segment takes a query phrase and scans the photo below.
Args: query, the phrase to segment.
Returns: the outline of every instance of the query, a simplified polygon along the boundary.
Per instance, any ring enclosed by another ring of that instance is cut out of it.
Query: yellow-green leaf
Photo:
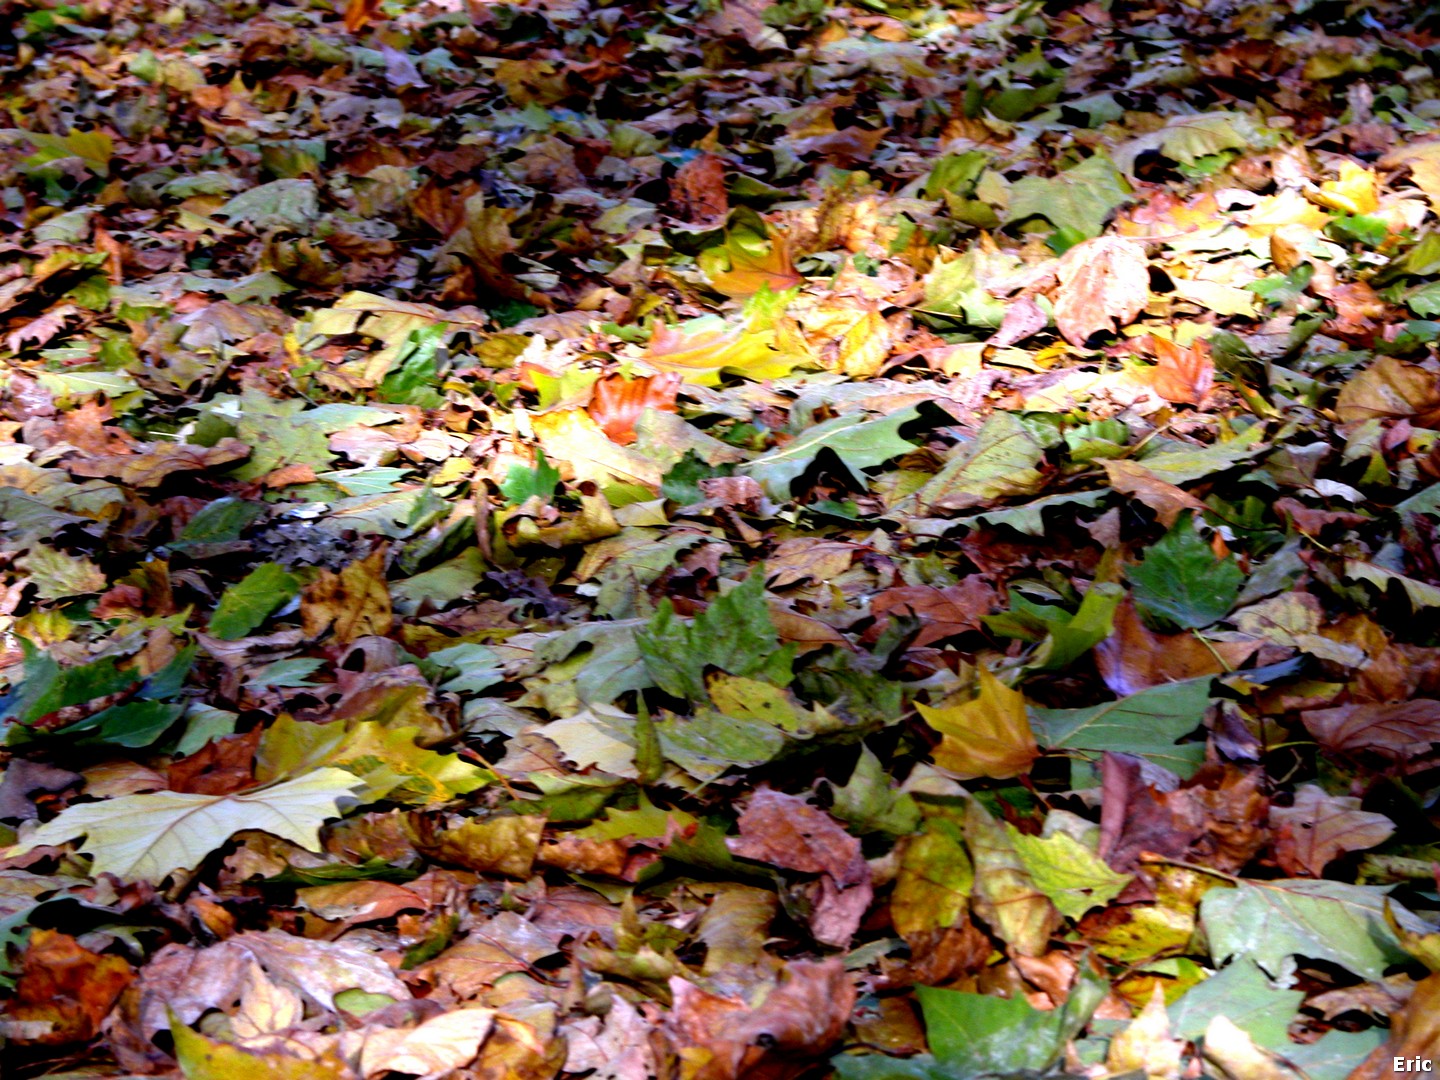
[[[982,665],[979,670],[979,694],[972,701],[936,709],[917,702],[917,708],[930,726],[941,733],[943,739],[933,754],[937,765],[965,779],[981,777],[1008,778],[1026,771],[1039,753],[1026,713],[1024,695],[1006,686]]]

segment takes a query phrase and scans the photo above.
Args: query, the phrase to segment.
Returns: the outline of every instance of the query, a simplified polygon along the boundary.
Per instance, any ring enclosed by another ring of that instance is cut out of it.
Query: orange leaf
[[[1062,336],[1073,345],[1082,346],[1096,332],[1114,332],[1116,319],[1122,327],[1133,321],[1143,309],[1149,298],[1149,275],[1144,246],[1136,242],[1116,237],[1101,237],[1079,243],[1067,251],[1057,267],[1059,283],[1054,300],[1054,318]]]
[[[357,33],[374,20],[379,13],[380,0],[348,0],[344,16],[344,24],[347,31],[351,33]]]
[[[766,287],[777,293],[804,283],[804,278],[794,269],[788,238],[772,235],[767,242],[759,243],[748,237],[742,242],[732,240],[722,249],[712,249],[703,254],[715,258],[712,251],[728,256],[729,268],[723,270],[713,269],[702,256],[701,265],[708,272],[715,289],[732,298],[748,298]]]
[[[677,212],[683,219],[695,224],[706,224],[724,219],[729,209],[728,195],[725,185],[724,163],[719,157],[709,154],[702,154],[681,166],[670,183],[670,193]]]
[[[35,1033],[11,1038],[15,1041],[55,1045],[90,1040],[98,1031],[99,1025],[117,998],[133,979],[132,967],[118,956],[97,954],[82,947],[72,936],[38,927],[31,933],[14,996],[5,1013],[12,1024],[36,1023]]]
[[[1214,366],[1209,354],[1208,344],[1202,339],[1197,339],[1187,350],[1163,338],[1153,338],[1157,362],[1151,373],[1153,387],[1157,395],[1170,402],[1199,405],[1209,393],[1214,379]]]
[[[593,398],[586,410],[611,440],[621,445],[628,445],[636,440],[635,425],[647,407],[666,412],[676,413],[676,395],[683,379],[678,372],[667,372],[660,375],[630,379],[615,375],[600,379],[594,386]]]

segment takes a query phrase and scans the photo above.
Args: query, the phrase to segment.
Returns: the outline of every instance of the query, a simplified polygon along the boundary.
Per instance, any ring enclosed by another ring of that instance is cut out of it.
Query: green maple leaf
[[[793,646],[782,648],[764,599],[764,573],[759,567],[740,585],[716,600],[689,624],[677,620],[670,600],[663,600],[647,628],[636,632],[635,639],[650,675],[661,689],[672,696],[702,702],[709,698],[704,676],[707,665],[737,675],[759,676],[779,685],[789,683]]]
[[[1179,518],[1171,530],[1147,551],[1145,559],[1128,572],[1139,607],[1152,618],[1182,629],[1197,629],[1211,625],[1229,613],[1235,603],[1244,580],[1244,574],[1232,556],[1217,558],[1210,546],[1199,534],[1188,513]]]
[[[1051,178],[1025,177],[1013,186],[1006,224],[1032,217],[1043,217],[1062,230],[1071,230],[1079,239],[1099,236],[1110,213],[1132,197],[1132,188],[1111,160],[1103,155],[1097,155]]]

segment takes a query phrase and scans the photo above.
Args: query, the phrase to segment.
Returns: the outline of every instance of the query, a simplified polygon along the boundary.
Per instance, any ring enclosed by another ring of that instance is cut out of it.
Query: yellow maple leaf
[[[1357,215],[1373,213],[1379,206],[1378,181],[1374,172],[1348,160],[1342,160],[1339,165],[1340,176],[1337,180],[1322,182],[1318,191],[1311,194],[1311,198],[1322,205],[1348,214]]]
[[[1039,753],[1026,712],[1024,694],[1007,686],[982,665],[979,670],[979,694],[973,700],[959,705],[933,708],[917,703],[917,708],[928,724],[943,736],[933,754],[937,765],[966,779],[981,777],[1008,778],[1026,771]]]
[[[1328,215],[1294,190],[1285,190],[1275,195],[1261,198],[1246,217],[1245,231],[1253,237],[1268,237],[1278,229],[1290,225],[1301,225],[1312,231],[1320,231],[1329,221]]]
[[[775,333],[771,330],[755,331],[745,325],[729,326],[720,317],[711,315],[699,318],[674,326],[656,324],[644,358],[651,366],[660,370],[680,373],[686,382],[702,385],[717,385],[723,371],[730,370],[753,379],[777,378],[787,374],[806,358],[777,350]]]

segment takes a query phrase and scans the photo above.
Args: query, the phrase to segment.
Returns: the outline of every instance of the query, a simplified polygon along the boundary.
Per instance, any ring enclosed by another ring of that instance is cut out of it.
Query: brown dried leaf
[[[416,975],[442,988],[459,1000],[471,999],[505,975],[528,970],[534,963],[556,951],[552,935],[513,912],[503,912],[471,931],[464,940],[448,948],[433,960],[416,969]]]
[[[1387,1080],[1415,1074],[1414,1070],[1397,1067],[1396,1062],[1431,1061],[1440,1056],[1440,974],[1432,974],[1418,984],[1405,1007],[1390,1018],[1390,1036],[1384,1044],[1374,1050],[1356,1070],[1350,1074],[1349,1080]]]
[[[703,153],[680,166],[670,183],[670,195],[679,216],[684,220],[697,225],[709,224],[724,219],[729,210],[728,195],[725,184],[725,172],[724,161],[716,155]]]
[[[876,594],[871,601],[870,610],[878,620],[887,615],[909,614],[921,619],[920,631],[914,643],[914,647],[924,647],[958,634],[979,629],[981,617],[990,613],[998,603],[995,587],[980,574],[971,574],[955,585],[942,587],[918,585],[893,587]]]
[[[1232,766],[1205,768],[1183,785],[1166,792],[1144,781],[1145,763],[1128,755],[1106,753],[1102,775],[1102,820],[1100,854],[1113,869],[1124,872],[1136,869],[1145,853],[1197,862],[1228,872],[1238,871],[1255,856],[1269,838],[1264,825],[1268,801],[1262,792],[1264,777],[1259,770],[1245,771]]]
[[[381,547],[345,567],[337,573],[323,568],[314,582],[304,590],[301,600],[301,615],[304,634],[312,640],[332,628],[335,641],[345,646],[366,635],[383,636],[389,632],[393,623],[390,597],[384,574],[385,550]]]
[[[1167,635],[1154,632],[1145,626],[1128,594],[1116,609],[1112,634],[1094,648],[1097,665],[1106,684],[1116,695],[1125,696],[1147,688],[1237,668],[1260,648],[1261,641],[1204,641],[1189,633]]]
[[[1000,327],[984,344],[998,348],[1006,348],[1034,335],[1045,328],[1050,320],[1030,296],[1020,296],[1007,305]]]
[[[139,453],[107,454],[99,457],[76,459],[67,463],[68,470],[79,476],[113,478],[130,487],[155,488],[174,473],[206,470],[247,457],[251,448],[238,439],[226,438],[209,447],[162,443],[138,444],[145,448]]]
[[[20,977],[0,1023],[0,1029],[16,1044],[60,1045],[92,1039],[117,998],[135,977],[130,965],[118,956],[97,954],[82,947],[74,938],[56,931],[36,927],[31,933],[21,963]]]
[[[33,820],[39,816],[33,797],[37,793],[51,794],[61,792],[83,780],[80,774],[61,768],[16,757],[8,763],[0,777],[0,819]]]
[[[781,542],[766,561],[769,587],[777,589],[808,580],[819,583],[832,580],[848,569],[855,558],[863,549],[854,543],[843,540],[817,540],[811,537],[794,537]]]
[[[738,822],[740,836],[725,841],[734,855],[805,873],[823,875],[811,920],[811,931],[820,942],[840,948],[847,947],[873,895],[869,865],[862,855],[860,842],[823,811],[803,799],[762,787],[754,794]]]
[[[254,783],[254,755],[264,728],[257,726],[247,734],[229,736],[213,740],[194,753],[171,763],[167,770],[168,783],[171,790],[198,794],[225,795],[250,786]]]
[[[1315,784],[1304,784],[1297,791],[1291,807],[1271,806],[1270,823],[1276,828],[1275,849],[1277,860],[1287,875],[1320,877],[1328,863],[1346,852],[1364,850],[1381,844],[1395,831],[1396,825],[1384,815],[1362,811],[1359,798],[1328,795]]]
[[[1082,346],[1096,332],[1114,332],[1116,319],[1122,327],[1134,321],[1149,299],[1149,274],[1144,249],[1139,243],[1117,237],[1100,237],[1082,242],[1067,251],[1056,268],[1059,281],[1054,306],[1056,324],[1063,337],[1073,345]]]
[[[1416,426],[1433,427],[1440,422],[1440,378],[1424,368],[1406,363],[1394,357],[1381,358],[1354,377],[1341,390],[1334,410],[1342,422],[1349,423],[1375,418],[1409,417]]]
[[[1331,708],[1309,710],[1302,714],[1306,728],[1327,751],[1341,753],[1370,750],[1400,761],[1427,753],[1434,742],[1440,742],[1440,700],[1417,699],[1409,702],[1385,703],[1351,703]]]
[[[1124,459],[1102,460],[1110,486],[1120,493],[1132,496],[1155,511],[1158,519],[1167,529],[1171,529],[1182,510],[1203,511],[1204,503],[1181,488],[1162,480],[1140,463]]]
[[[856,989],[839,958],[818,962],[791,962],[781,969],[778,983],[757,1006],[744,1000],[709,993],[679,976],[669,980],[674,1002],[665,1030],[685,1061],[687,1080],[795,1080],[840,1039],[856,998]]]

